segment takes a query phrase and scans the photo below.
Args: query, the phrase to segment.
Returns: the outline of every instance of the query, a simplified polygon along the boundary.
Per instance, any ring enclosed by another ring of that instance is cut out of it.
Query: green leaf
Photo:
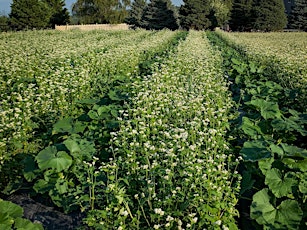
[[[266,176],[266,172],[271,169],[272,165],[273,161],[274,163],[274,158],[265,158],[267,159],[262,159],[258,161],[258,164],[259,168],[264,176],[265,174]]]
[[[59,133],[64,133],[66,132],[71,133],[73,128],[72,127],[73,119],[71,118],[64,118],[58,121],[54,124],[52,133],[54,134]]]
[[[280,223],[284,226],[286,226],[286,229],[298,229],[299,226],[303,216],[303,213],[297,201],[288,199],[282,202],[281,203],[277,208],[278,212],[277,210],[276,222]]]
[[[290,169],[299,170],[303,172],[307,172],[307,159],[299,160],[291,158],[283,158],[282,161],[285,165],[289,167]]]
[[[293,200],[289,200],[282,201],[280,205],[275,208],[270,202],[270,197],[268,193],[268,189],[266,188],[258,192],[253,196],[253,201],[251,207],[251,218],[255,219],[259,225],[263,225],[268,227],[263,229],[298,229],[299,226],[302,219],[303,213],[297,201]]]
[[[273,168],[273,169],[268,170],[265,175],[265,183],[276,197],[279,198],[292,194],[292,187],[296,186],[299,183],[293,178],[287,172],[283,178],[281,171],[277,168]]]
[[[44,194],[44,193],[49,191],[54,188],[53,184],[49,183],[46,181],[42,179],[39,180],[34,184],[33,189],[38,193]]]
[[[299,191],[304,194],[307,194],[307,182],[306,178],[301,180],[300,179],[299,187]]]
[[[71,166],[72,162],[72,158],[65,152],[62,151],[58,152],[54,146],[50,146],[40,152],[35,158],[37,162],[40,169],[43,170],[51,168],[57,172],[59,172],[67,169]]]
[[[256,220],[258,224],[265,225],[270,224],[274,224],[274,223],[276,219],[276,210],[270,202],[270,197],[268,194],[268,189],[266,188],[254,194],[252,203],[251,208],[251,214],[250,212],[251,218],[252,218]]]
[[[64,179],[59,178],[56,183],[55,185],[57,190],[58,190],[59,194],[62,194],[67,193],[68,189],[68,182]]]
[[[81,151],[81,150],[78,143],[76,143],[78,142],[72,139],[68,139],[63,142],[66,147],[70,152],[72,154],[76,153],[80,153]]]
[[[254,137],[260,134],[262,134],[262,132],[259,126],[258,126],[247,117],[243,117],[242,119],[242,123],[241,127],[245,134],[249,135],[250,137]]]
[[[33,223],[30,221],[26,219],[22,218],[17,218],[15,221],[14,227],[18,229],[17,230],[21,229],[28,230],[43,230],[43,226],[42,225],[37,223]]]
[[[37,173],[35,173],[36,168],[37,170],[36,165],[34,159],[32,156],[28,156],[24,159],[23,164],[24,162],[24,170],[23,174],[25,178],[28,182],[32,181],[37,177]]]
[[[240,193],[241,195],[244,194],[245,191],[249,190],[253,187],[255,180],[252,180],[251,173],[247,172],[249,171],[244,171],[242,176],[241,187]]]
[[[0,200],[0,213],[2,213],[9,216],[14,218],[21,217],[22,217],[23,213],[23,209],[20,206],[9,201]]]
[[[285,153],[285,157],[286,156],[296,157],[307,158],[307,150],[305,149],[300,148],[292,145],[287,145],[289,144],[282,143],[281,145]]]
[[[118,101],[122,100],[116,91],[112,90],[110,90],[108,94],[109,98],[114,101]]]
[[[255,106],[260,112],[263,118],[267,120],[268,119],[280,118],[282,114],[281,113],[279,109],[278,104],[274,102],[270,102],[262,99],[256,99],[245,104],[250,104]]]
[[[0,229],[6,230],[6,229],[10,230],[8,229],[13,229],[11,228],[14,222],[14,221],[15,220],[6,213],[2,213],[0,210]],[[1,202],[0,200],[0,204],[1,206]]]
[[[270,148],[273,154],[274,153],[275,153],[282,157],[284,155],[284,151],[283,150],[280,146],[273,144],[272,145],[271,143]]]
[[[241,149],[240,153],[246,161],[258,161],[258,160],[271,157],[271,153],[266,147],[266,143],[262,141],[247,141],[249,142],[245,142],[242,149]]]
[[[108,114],[110,110],[109,106],[102,106],[98,108],[97,112],[100,117],[102,116],[100,115],[103,115]]]

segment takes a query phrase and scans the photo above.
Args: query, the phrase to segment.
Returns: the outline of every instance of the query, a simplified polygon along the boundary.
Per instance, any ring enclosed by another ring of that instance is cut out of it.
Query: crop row
[[[150,53],[162,46],[173,37],[174,33],[163,31],[158,33],[142,31],[133,32],[108,32],[99,34],[93,33],[72,32],[64,35],[57,32],[39,32],[19,33],[15,36],[10,34],[4,35],[1,41],[1,67],[0,71],[1,87],[1,105],[0,118],[1,148],[3,152],[27,148],[27,140],[42,131],[47,129],[51,123],[60,117],[76,114],[75,101],[104,93],[104,89],[113,76],[135,71],[141,59],[147,58],[145,52]],[[9,143],[13,143],[15,147],[11,148]],[[84,43],[80,44],[80,37]],[[75,37],[79,39],[70,39]]]
[[[216,32],[231,46],[237,50],[240,50],[240,53],[245,56],[251,61],[257,63],[261,66],[265,67],[265,73],[267,79],[275,81],[283,87],[287,88],[293,91],[292,93],[295,100],[293,103],[297,104],[296,108],[302,111],[306,109],[307,93],[307,66],[306,57],[307,37],[306,33],[223,33],[221,30]]]
[[[240,222],[243,229],[261,228],[266,229],[306,229],[306,165],[307,153],[305,140],[307,133],[307,115],[304,107],[298,106],[305,102],[299,101],[295,103],[299,98],[292,96],[296,89],[293,85],[289,86],[282,86],[283,81],[276,79],[276,75],[271,77],[272,65],[263,63],[255,63],[254,59],[244,53],[241,48],[236,46],[230,47],[229,42],[225,37],[210,33],[210,40],[222,52],[224,59],[224,70],[226,74],[233,83],[230,88],[237,103],[240,113],[239,119],[233,121],[232,134],[235,138],[232,143],[244,160],[240,167],[240,172],[243,176],[240,194],[240,209],[241,217],[247,216],[254,220],[254,222],[245,218],[241,218]],[[283,71],[283,65],[274,71]]]
[[[93,210],[87,219],[87,223],[95,228],[106,229],[196,229],[204,228],[211,229],[237,229],[234,217],[238,214],[235,207],[239,190],[239,177],[236,171],[237,161],[232,156],[225,138],[228,125],[228,120],[233,118],[229,111],[234,105],[220,67],[221,61],[219,54],[213,52],[203,32],[190,31],[186,40],[181,42],[175,52],[171,54],[168,59],[156,66],[152,74],[141,78],[132,85],[132,95],[131,102],[127,108],[121,111],[119,131],[112,133],[111,148],[112,154],[108,163],[101,165],[101,171],[107,176],[105,196],[105,203],[100,210]]]

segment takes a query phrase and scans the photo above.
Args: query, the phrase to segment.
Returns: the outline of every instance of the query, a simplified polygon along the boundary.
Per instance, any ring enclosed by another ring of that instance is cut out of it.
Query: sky
[[[10,8],[12,1],[13,0],[0,0],[0,15],[8,15],[10,12]],[[70,9],[68,10],[71,11],[71,8],[72,4],[77,0],[65,0],[66,5],[66,8]],[[172,0],[173,4],[178,6],[182,4],[183,2],[183,0]]]

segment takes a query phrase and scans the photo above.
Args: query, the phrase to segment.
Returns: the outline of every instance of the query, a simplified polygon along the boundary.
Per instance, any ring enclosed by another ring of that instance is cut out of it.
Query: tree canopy
[[[123,22],[125,18],[126,18],[128,14],[127,7],[130,6],[130,0],[77,0],[73,5],[72,11],[73,15],[77,18],[78,22],[83,24],[104,23],[110,23],[114,24]]]
[[[151,0],[150,2],[145,9],[142,19],[141,23],[143,28],[150,29],[154,29],[158,30],[166,28],[173,30],[178,29],[177,19],[176,19],[174,6],[172,4],[170,0]]]
[[[45,1],[37,0],[13,0],[11,7],[10,20],[11,27],[16,30],[29,29],[40,29],[48,27],[51,15],[51,12],[48,6]]]
[[[295,3],[294,8],[293,8],[289,17],[289,22],[288,24],[289,28],[293,29],[297,29],[307,31],[307,1],[305,0],[296,0]]]

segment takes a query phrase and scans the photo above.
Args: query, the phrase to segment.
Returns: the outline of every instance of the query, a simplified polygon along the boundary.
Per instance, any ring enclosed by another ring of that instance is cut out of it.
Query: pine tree
[[[253,20],[252,14],[253,4],[253,0],[234,0],[233,2],[231,14],[231,18],[229,23],[231,30],[238,31],[250,31],[252,28],[252,18]]]
[[[10,21],[11,26],[14,30],[33,29],[42,29],[47,27],[49,23],[51,12],[49,8],[44,1],[38,0],[13,0],[13,2],[11,6]]]
[[[151,0],[144,12],[142,19],[142,27],[149,29],[160,30],[166,28],[173,30],[179,29],[178,28],[177,20],[175,16],[175,11],[174,7],[170,1],[171,0]]]
[[[180,17],[180,24],[183,29],[189,29],[202,30],[206,29],[210,27],[211,23],[208,17],[209,17],[211,5],[210,7],[211,0],[183,0],[184,4],[181,6],[179,11]]]
[[[57,25],[64,25],[70,22],[70,17],[67,8],[64,8],[65,4],[65,1],[63,0],[45,0],[46,4],[50,7],[52,13],[49,24],[50,24],[50,26],[54,28],[56,24]]]
[[[254,29],[264,31],[276,31],[281,30],[286,27],[287,23],[287,17],[285,13],[285,7],[283,1],[284,0],[257,0],[254,8],[255,16],[255,20],[253,24]]]
[[[142,26],[142,19],[144,12],[145,9],[147,5],[146,0],[135,0],[132,4],[131,9],[129,15],[130,16],[126,19],[126,23],[133,26],[133,28],[140,27]]]
[[[303,30],[307,32],[307,1],[305,0],[296,0],[295,3],[295,5],[289,17],[289,25],[288,23],[289,28]]]

